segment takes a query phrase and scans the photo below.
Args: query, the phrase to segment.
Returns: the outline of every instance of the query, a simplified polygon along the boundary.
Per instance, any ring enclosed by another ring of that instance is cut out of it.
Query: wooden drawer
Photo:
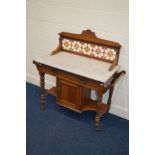
[[[62,71],[63,72],[58,72],[57,78],[58,76],[58,78],[63,80],[66,81],[71,82],[75,84],[80,86],[87,87],[87,88],[96,90],[97,89],[97,85],[98,85],[101,83],[84,77],[78,76],[80,75],[75,75],[71,73],[64,72]]]

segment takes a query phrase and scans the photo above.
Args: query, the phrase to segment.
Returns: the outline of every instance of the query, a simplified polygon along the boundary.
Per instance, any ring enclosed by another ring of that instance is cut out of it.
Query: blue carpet
[[[129,155],[129,121],[116,116],[111,114],[107,114],[106,116],[102,117],[100,125],[100,131],[96,131],[94,127],[94,120],[95,112],[85,112],[81,114],[72,111],[59,106],[55,102],[55,98],[52,96],[48,96],[46,100],[46,109],[43,113],[40,109],[40,88],[31,84],[27,83],[26,87],[27,107],[27,121],[26,119],[27,127],[27,155]]]

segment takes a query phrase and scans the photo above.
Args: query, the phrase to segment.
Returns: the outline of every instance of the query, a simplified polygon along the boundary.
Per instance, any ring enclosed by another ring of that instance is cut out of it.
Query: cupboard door
[[[80,99],[81,101],[80,94],[80,89],[78,85],[71,83],[67,81],[61,80],[60,78],[59,83],[59,89],[60,87],[59,91],[60,89],[59,94],[59,104],[60,104],[68,108],[73,110],[78,111],[80,110],[80,101],[81,103]]]

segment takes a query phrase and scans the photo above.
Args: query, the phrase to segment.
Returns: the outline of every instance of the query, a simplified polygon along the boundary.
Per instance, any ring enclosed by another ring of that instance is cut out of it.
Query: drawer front
[[[68,81],[76,85],[82,86],[92,89],[96,90],[98,85],[101,83],[90,79],[87,79],[87,78],[76,75],[70,74],[72,73],[62,72],[58,72],[58,73],[57,77],[65,81]]]

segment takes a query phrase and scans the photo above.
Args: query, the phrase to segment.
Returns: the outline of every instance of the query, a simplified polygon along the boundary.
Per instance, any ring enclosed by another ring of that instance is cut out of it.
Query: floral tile
[[[71,51],[72,52],[79,53],[81,54],[90,56],[106,60],[113,61],[116,57],[116,51],[115,49],[102,46],[89,43],[87,43],[83,42],[70,39],[68,39],[64,38],[62,41],[62,48],[65,50]]]

